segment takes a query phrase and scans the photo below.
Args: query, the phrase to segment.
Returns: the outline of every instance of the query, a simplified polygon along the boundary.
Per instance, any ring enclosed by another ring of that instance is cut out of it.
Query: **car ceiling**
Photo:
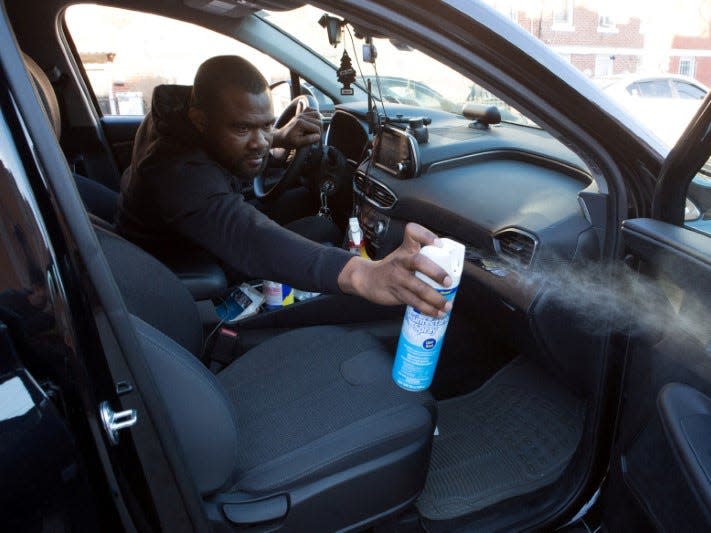
[[[241,18],[261,9],[276,11],[292,10],[305,4],[297,1],[261,0],[255,2],[244,0],[184,0],[184,5],[212,14],[234,18]]]

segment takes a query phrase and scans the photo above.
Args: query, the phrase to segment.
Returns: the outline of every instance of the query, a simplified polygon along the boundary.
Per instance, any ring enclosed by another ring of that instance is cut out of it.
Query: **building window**
[[[553,29],[570,29],[573,25],[573,16],[574,0],[559,0],[556,4],[556,6],[553,11]]]
[[[608,14],[601,13],[598,18],[598,32],[602,32],[615,33],[618,31],[616,24],[612,16]]]
[[[695,73],[695,57],[681,57],[679,63],[679,68],[678,70],[679,74],[691,77],[693,77]]]

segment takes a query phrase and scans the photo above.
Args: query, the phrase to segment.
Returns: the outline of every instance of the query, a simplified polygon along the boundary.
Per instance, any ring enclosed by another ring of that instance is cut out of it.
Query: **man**
[[[300,113],[280,129],[274,129],[274,117],[268,84],[259,71],[244,59],[234,56],[218,56],[205,61],[199,68],[192,88],[163,86],[156,89],[150,116],[138,131],[132,164],[123,181],[117,223],[120,233],[160,256],[167,250],[178,250],[185,254],[203,248],[231,268],[247,276],[275,280],[309,291],[356,294],[376,303],[390,305],[406,303],[429,315],[440,315],[451,306],[441,295],[413,275],[416,270],[445,285],[452,283],[442,269],[418,253],[421,245],[433,243],[435,235],[417,224],[407,225],[402,246],[382,260],[371,262],[340,249],[321,245],[294,233],[277,224],[245,200],[239,190],[239,179],[252,178],[264,170],[272,148],[293,148],[316,142],[320,136],[320,121],[314,112]]]

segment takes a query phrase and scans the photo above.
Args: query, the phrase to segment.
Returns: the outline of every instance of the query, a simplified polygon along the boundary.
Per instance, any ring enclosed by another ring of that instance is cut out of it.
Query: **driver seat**
[[[249,199],[249,193],[245,190],[245,197],[249,203],[253,203],[258,209],[284,227],[315,242],[331,246],[340,246],[343,242],[343,232],[328,217],[307,214],[316,212],[318,205],[314,203],[313,194],[300,187],[295,190],[283,191],[282,196],[276,199],[264,200]],[[163,129],[170,129],[172,124],[167,116],[186,105],[190,100],[192,85],[161,84],[154,88],[151,100],[151,108],[144,117],[135,135],[131,165],[123,175],[121,182],[121,191],[130,189],[132,177],[138,175],[138,166],[152,145],[158,139],[159,123],[164,122]],[[123,216],[121,206],[118,215],[118,225],[124,229],[123,235],[165,261],[170,266],[177,260],[170,255],[163,257],[164,252],[158,252],[146,243],[141,242],[139,229],[134,232],[132,216]],[[123,200],[120,196],[118,200],[119,206]]]
[[[392,356],[375,337],[364,331],[350,331],[333,325],[299,329],[274,337],[246,353],[215,376],[187,349],[192,343],[180,338],[182,346],[147,322],[133,315],[133,323],[145,356],[146,366],[163,397],[176,440],[216,530],[227,525],[297,531],[329,531],[361,528],[406,509],[422,491],[427,471],[437,407],[429,392],[414,393],[402,390],[390,379]],[[158,302],[167,322],[183,335],[192,331],[197,339],[201,327],[186,289],[166,267],[138,247],[112,233],[97,228],[99,242],[122,293],[128,288],[148,295],[142,306],[155,308]],[[139,315],[148,310],[139,307],[130,310]]]
[[[228,287],[224,271],[212,258],[201,256],[189,257],[191,258],[178,257],[172,260],[169,265],[187,287],[195,300],[205,300],[222,295]],[[117,211],[119,194],[102,183],[73,172],[75,184],[93,225],[112,232],[116,231],[114,221]],[[40,66],[29,56],[23,52],[22,57],[30,79],[37,92],[40,101],[57,139],[61,137],[62,123],[59,102],[49,79]]]

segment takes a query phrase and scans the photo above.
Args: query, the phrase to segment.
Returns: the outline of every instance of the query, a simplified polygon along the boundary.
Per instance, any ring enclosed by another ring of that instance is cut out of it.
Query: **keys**
[[[333,191],[335,187],[333,181],[327,180],[323,182],[320,188],[320,207],[318,212],[318,216],[327,218],[328,220],[332,220],[330,207],[329,209],[328,204],[328,197],[329,193]]]
[[[332,220],[331,211],[327,204],[327,194],[323,190],[320,194],[320,198],[321,204],[318,212],[318,216],[327,218],[328,220]]]

